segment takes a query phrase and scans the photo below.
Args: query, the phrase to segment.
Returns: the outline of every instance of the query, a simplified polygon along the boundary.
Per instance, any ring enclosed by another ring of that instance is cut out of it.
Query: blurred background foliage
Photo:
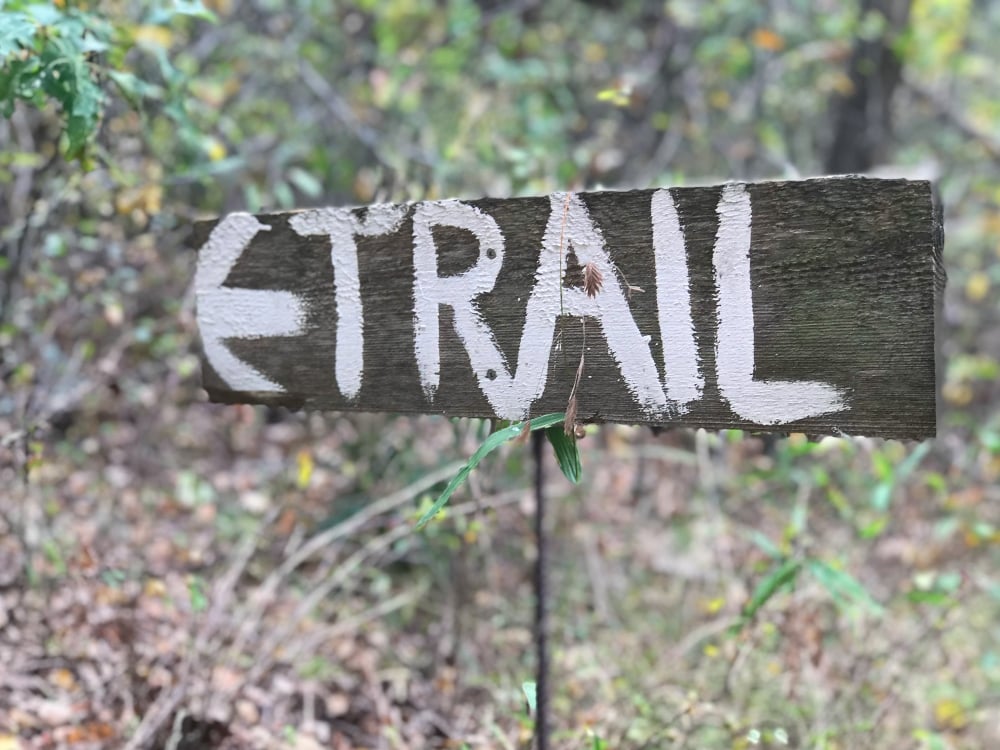
[[[1000,505],[1000,79],[996,76],[1000,5],[988,0],[556,0],[204,0],[2,1],[0,9],[0,468],[0,657],[0,739],[38,748],[85,741],[100,746],[357,747],[522,747],[531,732],[518,687],[530,674],[528,458],[516,447],[482,467],[444,520],[415,535],[411,525],[442,480],[484,437],[485,424],[371,415],[326,417],[207,405],[199,388],[187,237],[192,221],[226,212],[460,196],[541,194],[558,189],[632,188],[853,172],[935,179],[944,205],[949,286],[942,316],[942,404],[939,439],[927,444],[677,432],[658,437],[621,427],[603,427],[583,442],[585,483],[561,501],[554,524],[558,742],[564,747],[984,747],[1000,744]]]

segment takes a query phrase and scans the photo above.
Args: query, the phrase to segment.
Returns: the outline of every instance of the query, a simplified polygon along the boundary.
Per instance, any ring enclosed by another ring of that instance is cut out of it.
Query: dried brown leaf
[[[584,274],[584,289],[589,297],[593,298],[601,291],[603,284],[603,275],[594,262],[590,261],[585,264],[583,268]]]
[[[570,396],[565,410],[564,431],[566,435],[570,437],[574,435],[576,415],[578,405],[575,393]]]
[[[531,419],[527,419],[524,423],[521,431],[515,439],[514,437],[514,444],[520,445],[526,442],[531,431]]]

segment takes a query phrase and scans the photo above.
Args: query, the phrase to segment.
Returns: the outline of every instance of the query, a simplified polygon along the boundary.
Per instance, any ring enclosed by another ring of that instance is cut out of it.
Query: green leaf
[[[38,26],[26,14],[7,12],[0,23],[0,58],[4,58],[22,49],[28,49],[32,47],[34,39]]]
[[[931,448],[931,441],[924,441],[916,446],[910,455],[900,463],[897,469],[896,476],[897,481],[901,481],[907,478],[919,465],[929,452]]]
[[[522,683],[522,689],[529,707],[529,711],[533,714],[536,712],[537,700],[537,696],[536,683],[532,681],[527,681]]]
[[[151,15],[148,22],[160,25],[167,25],[176,16],[188,16],[214,23],[219,19],[212,11],[205,7],[201,0],[175,0],[169,7],[161,8]]]
[[[888,524],[890,517],[887,515],[879,515],[873,520],[859,528],[859,536],[863,539],[871,539],[880,536],[884,531]]]
[[[311,198],[318,198],[323,192],[322,184],[315,177],[299,167],[294,167],[288,171],[288,179],[303,193]]]
[[[295,198],[290,186],[286,182],[279,181],[274,186],[272,190],[275,200],[281,208],[290,209],[295,205]]]
[[[65,121],[64,129],[67,139],[66,157],[70,159],[82,156],[88,139],[97,127],[103,101],[103,93],[92,77],[90,67],[75,40],[58,38],[46,45],[41,55],[44,70],[39,75],[42,91],[60,103]]]
[[[871,504],[874,509],[881,512],[885,512],[890,506],[894,485],[892,481],[883,481],[876,486],[872,493]]]
[[[954,601],[952,595],[940,590],[931,590],[927,591],[915,590],[911,590],[906,595],[907,600],[913,603],[922,604],[926,604],[938,607],[950,604]]]
[[[750,600],[744,607],[740,620],[732,630],[738,630],[754,617],[759,610],[781,589],[793,583],[801,570],[802,564],[800,560],[792,558],[788,558],[773,568],[757,586],[752,595]]]
[[[474,453],[433,504],[420,518],[417,522],[416,529],[423,528],[444,506],[458,487],[465,481],[473,469],[489,454],[505,443],[516,438],[521,434],[525,423],[517,422],[488,436],[487,438]],[[554,425],[562,423],[565,419],[565,413],[553,413],[530,420],[528,424],[531,431],[548,428]]]
[[[560,468],[563,474],[573,483],[579,483],[582,475],[581,459],[575,436],[568,436],[561,425],[556,425],[546,429],[546,437],[553,448]]]
[[[867,589],[855,578],[845,571],[836,568],[820,560],[810,558],[807,562],[807,567],[810,573],[827,591],[838,605],[852,604],[857,605],[875,614],[883,613],[883,607],[875,600]]]
[[[31,17],[36,23],[42,26],[55,26],[65,19],[67,15],[65,10],[61,10],[53,4],[41,3],[29,4],[25,9],[25,13]]]
[[[106,74],[118,87],[122,94],[132,107],[137,108],[141,106],[142,100],[147,98],[157,100],[163,97],[163,89],[159,86],[150,83],[136,76],[130,72],[110,70]]]
[[[749,540],[753,543],[770,557],[776,560],[782,559],[783,554],[778,546],[758,530],[751,530],[748,535]]]
[[[194,182],[234,171],[243,167],[245,163],[245,158],[237,156],[232,156],[214,162],[206,160],[199,163],[186,170],[180,171],[173,176],[170,181],[174,183]],[[253,210],[259,210],[262,204],[258,186],[252,185],[258,198],[256,205],[248,202],[248,209]]]
[[[66,157],[71,159],[81,156],[85,149],[88,139],[97,127],[103,95],[102,91],[90,78],[88,73],[85,77],[77,79],[77,89],[76,96],[71,106],[71,113],[67,119],[66,130],[68,141]]]
[[[189,600],[192,610],[197,613],[201,612],[207,609],[208,605],[208,600],[205,588],[205,581],[198,576],[191,576],[188,580],[188,586]]]

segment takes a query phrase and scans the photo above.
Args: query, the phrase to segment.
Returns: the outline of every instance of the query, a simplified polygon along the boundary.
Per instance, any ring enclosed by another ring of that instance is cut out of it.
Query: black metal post
[[[537,552],[534,575],[534,584],[536,604],[535,616],[536,666],[536,711],[535,724],[536,750],[548,750],[548,660],[547,641],[546,576],[547,571],[546,548],[544,481],[544,445],[546,440],[542,430],[532,431],[532,445],[535,465],[534,488],[536,505],[535,530]]]

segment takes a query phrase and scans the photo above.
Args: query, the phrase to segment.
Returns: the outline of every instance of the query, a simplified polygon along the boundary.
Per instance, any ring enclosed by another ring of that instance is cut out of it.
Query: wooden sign
[[[324,208],[255,216],[239,213],[196,227],[200,247],[195,284],[206,388],[213,400],[315,409],[385,411],[519,419],[563,409],[575,391],[578,420],[912,438],[935,434],[935,320],[944,287],[941,220],[930,183],[845,177],[796,181],[618,192],[560,193],[538,198],[448,200],[352,208]]]

